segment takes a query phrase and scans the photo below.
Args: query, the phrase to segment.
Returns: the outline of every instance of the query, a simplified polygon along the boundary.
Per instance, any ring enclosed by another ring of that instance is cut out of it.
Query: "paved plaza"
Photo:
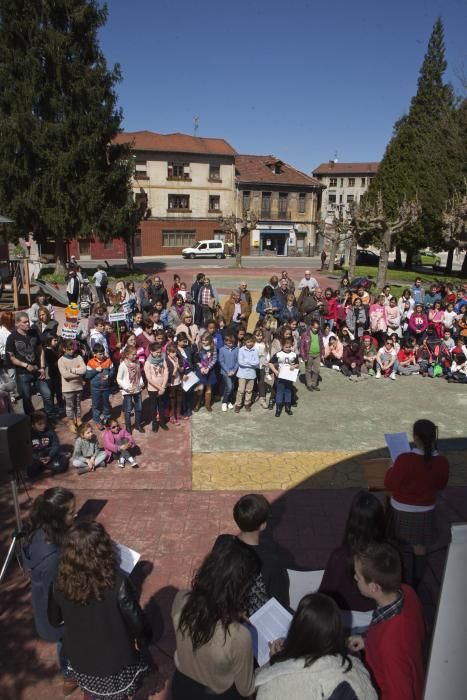
[[[400,377],[396,381],[371,379],[354,384],[333,370],[324,370],[320,393],[309,393],[298,383],[298,405],[292,417],[283,415],[278,419],[255,403],[250,414],[223,413],[218,402],[210,415],[203,408],[194,418],[155,436],[149,430],[135,437],[141,451],[139,470],[120,470],[113,464],[83,477],[71,472],[56,478],[47,478],[27,487],[32,499],[49,486],[60,484],[75,491],[82,514],[98,517],[116,540],[140,552],[141,560],[132,574],[155,629],[151,652],[159,670],[150,676],[136,698],[168,698],[174,642],[170,621],[170,606],[176,591],[189,585],[190,577],[220,532],[235,532],[231,516],[232,506],[242,493],[261,490],[271,500],[273,516],[267,527],[282,548],[290,568],[323,569],[330,552],[340,541],[350,501],[358,488],[366,485],[362,469],[362,459],[384,454],[384,432],[408,431],[416,418],[427,417],[438,423],[442,447],[451,463],[451,480],[438,505],[436,542],[421,595],[430,623],[433,619],[451,523],[467,520],[467,488],[466,387],[420,377]],[[54,646],[36,641],[30,606],[30,588],[28,579],[13,562],[6,582],[0,589],[0,698],[7,700],[53,700],[62,696]],[[273,267],[267,270],[210,270],[212,283],[225,295],[244,277],[256,295],[270,275],[281,270]],[[9,486],[0,486],[0,504],[3,520],[0,544],[3,558],[14,523]],[[72,450],[73,437],[61,426],[58,431],[61,441]],[[21,487],[21,503],[24,516],[28,510],[27,492]],[[111,398],[115,415],[120,412],[120,394]],[[189,282],[196,269],[183,272],[182,278]],[[295,281],[301,278],[305,266],[293,274]],[[330,283],[326,278],[319,277],[324,287]],[[172,274],[162,275],[168,285]]]

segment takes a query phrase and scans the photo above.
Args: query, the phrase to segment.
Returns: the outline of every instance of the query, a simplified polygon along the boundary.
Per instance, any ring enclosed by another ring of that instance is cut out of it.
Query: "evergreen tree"
[[[396,236],[393,242],[407,252],[407,261],[410,266],[412,253],[428,244],[436,248],[442,245],[441,218],[445,204],[459,183],[462,171],[459,156],[461,138],[455,107],[454,95],[451,87],[443,83],[443,76],[447,65],[445,60],[443,24],[440,17],[435,23],[420,72],[417,93],[412,99],[409,113],[396,122],[393,136],[387,147],[376,176],[371,183],[367,197],[371,203],[381,192],[385,213],[390,217],[395,217],[403,199],[411,200],[418,199],[422,209],[420,217]]]
[[[16,221],[16,234],[23,235],[31,231],[39,242],[55,240],[57,268],[64,266],[65,241],[78,235],[111,238],[121,235],[129,237],[134,223],[134,207],[131,203],[131,164],[127,147],[113,144],[112,140],[120,129],[121,113],[117,106],[115,86],[121,77],[118,64],[109,70],[98,43],[97,32],[105,23],[108,11],[94,0],[0,0],[0,209]]]

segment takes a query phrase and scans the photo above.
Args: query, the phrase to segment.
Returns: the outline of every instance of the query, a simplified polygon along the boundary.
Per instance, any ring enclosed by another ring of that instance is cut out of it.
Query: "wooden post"
[[[28,300],[28,307],[32,306],[31,305],[30,283],[29,268],[29,264],[27,259],[26,258],[23,262],[24,267],[23,270],[23,281],[26,291],[27,298]]]

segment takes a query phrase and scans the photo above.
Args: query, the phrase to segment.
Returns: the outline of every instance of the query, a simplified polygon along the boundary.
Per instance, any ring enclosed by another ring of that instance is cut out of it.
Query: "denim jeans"
[[[278,378],[276,384],[276,404],[279,405],[287,404],[291,404],[292,400],[292,382],[284,379]]]
[[[228,403],[231,401],[233,386],[233,378],[222,372],[223,386],[223,390],[222,403]]]
[[[110,389],[102,389],[91,387],[92,413],[93,420],[96,424],[101,422],[101,417],[103,414],[104,420],[111,417],[110,396]]]
[[[30,415],[34,410],[32,402],[32,396],[35,391],[39,392],[43,400],[44,410],[49,418],[54,418],[54,409],[50,389],[46,380],[37,379],[32,373],[17,373],[16,378],[18,393],[23,402],[23,409],[25,414]]]
[[[125,422],[127,430],[130,425],[131,427],[131,412],[134,403],[135,417],[135,423],[137,427],[141,424],[142,406],[142,402],[141,393],[137,393],[135,394],[129,394],[123,395],[123,410],[125,417]]]
[[[57,653],[60,671],[64,678],[69,679],[74,678],[75,674],[70,668],[68,659],[64,653],[63,648],[63,643],[61,639],[57,643]]]

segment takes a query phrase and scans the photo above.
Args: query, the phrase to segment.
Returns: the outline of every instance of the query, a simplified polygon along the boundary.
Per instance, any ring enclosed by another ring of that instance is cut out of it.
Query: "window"
[[[343,201],[343,196],[341,193],[339,196],[339,202],[342,203]]]
[[[174,162],[169,162],[168,165],[167,179],[172,180],[191,180],[190,175],[190,163]]]
[[[261,207],[261,214],[266,215],[270,214],[271,208],[271,193],[269,192],[263,192],[262,194]]]
[[[363,177],[361,179],[361,187],[365,187],[366,183],[366,179],[367,178]]]
[[[350,194],[352,195],[347,195],[347,200],[346,198],[347,203],[350,203],[354,201],[354,195]]]
[[[344,187],[344,178],[340,178],[340,186],[343,187]]]
[[[306,209],[306,194],[302,193],[300,193],[299,196],[299,213],[305,213]]]
[[[328,201],[329,203],[333,203],[335,204],[337,200],[336,195],[335,193],[329,193],[328,197]]]
[[[243,211],[248,212],[250,208],[250,191],[244,191],[243,194]]]
[[[287,213],[288,199],[288,194],[286,193],[279,193],[279,214],[283,215]]]
[[[348,178],[348,186],[350,187],[354,187],[355,185],[355,178]]]
[[[147,176],[147,161],[138,161],[138,159],[135,163],[135,179],[142,178],[146,178]]]
[[[180,230],[176,231],[162,231],[162,247],[189,247],[193,245],[195,241],[196,236],[196,232],[193,230]]]
[[[168,210],[177,210],[190,211],[190,207],[189,203],[190,197],[188,195],[168,194]]]
[[[210,212],[215,211],[220,211],[220,196],[218,195],[211,195],[213,196],[209,196],[209,210]]]
[[[221,181],[220,172],[220,166],[218,165],[214,165],[210,164],[209,169],[209,180],[211,181],[215,181],[219,182]]]
[[[332,187],[337,187],[337,177],[331,177],[329,181],[329,186]]]

